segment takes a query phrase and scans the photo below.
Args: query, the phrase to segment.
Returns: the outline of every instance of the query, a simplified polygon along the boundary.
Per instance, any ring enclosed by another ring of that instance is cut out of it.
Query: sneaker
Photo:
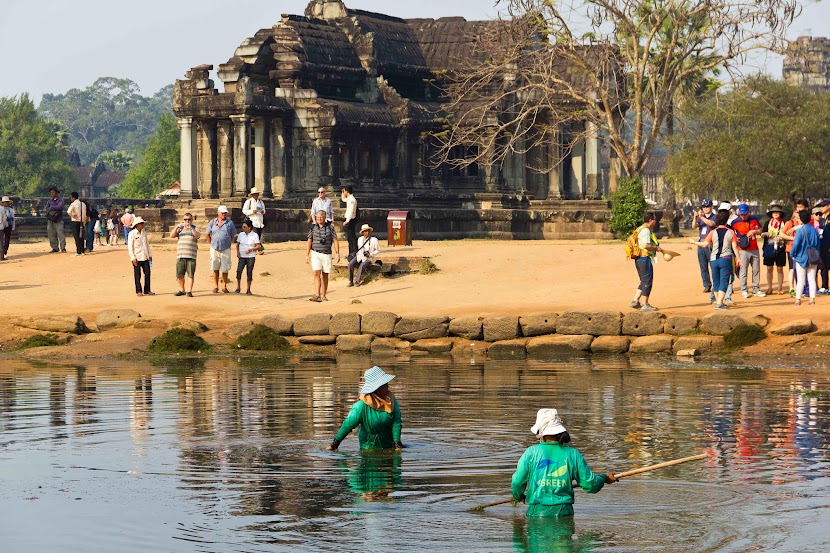
[[[716,304],[715,309],[720,310],[728,310],[731,308],[727,305],[723,304],[719,305],[717,305]]]
[[[644,304],[641,308],[640,306],[640,311],[656,311],[659,309],[649,304]]]
[[[156,292],[149,291],[151,292],[148,292],[144,293],[144,295],[149,296],[157,295],[154,293]]]
[[[176,297],[180,297],[185,295],[185,292],[181,291],[177,291],[175,294]]]
[[[347,287],[352,287],[354,286],[353,282],[349,282],[347,285]]]
[[[821,288],[816,292],[819,294],[827,294],[828,290],[825,288]]]
[[[193,296],[192,292],[187,292],[186,296],[189,297],[193,297]]]
[[[759,297],[766,297],[767,294],[765,292],[761,291],[756,291],[755,293],[754,291],[754,296]]]
[[[734,303],[732,299],[726,299],[724,302],[724,304],[728,306],[733,304]]]
[[[712,304],[716,302],[716,298],[714,296],[710,296],[710,304]]]
[[[749,298],[749,295],[747,291],[742,291],[741,294],[744,299],[745,299]]]
[[[795,297],[796,293],[794,289],[790,289],[789,291],[789,295],[792,297]]]
[[[707,286],[703,288],[703,293],[707,293],[711,292],[711,286]]]
[[[641,307],[638,301],[631,301],[629,305],[630,308],[636,309],[640,309]]]

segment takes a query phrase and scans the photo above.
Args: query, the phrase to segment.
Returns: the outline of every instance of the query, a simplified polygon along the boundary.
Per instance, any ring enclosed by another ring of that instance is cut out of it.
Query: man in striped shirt
[[[195,278],[196,261],[198,249],[198,241],[201,235],[198,229],[193,223],[193,218],[190,213],[186,213],[183,218],[183,221],[172,230],[170,237],[178,239],[177,250],[176,277],[181,289],[174,295],[193,297],[192,291]],[[190,278],[190,285],[188,290],[185,294],[185,273]]]

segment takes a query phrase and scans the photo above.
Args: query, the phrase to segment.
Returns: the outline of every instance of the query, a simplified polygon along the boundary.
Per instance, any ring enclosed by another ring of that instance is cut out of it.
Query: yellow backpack
[[[639,245],[639,241],[638,237],[639,233],[646,225],[641,225],[630,235],[626,241],[625,246],[626,258],[629,260],[635,259],[642,256],[644,251]]]

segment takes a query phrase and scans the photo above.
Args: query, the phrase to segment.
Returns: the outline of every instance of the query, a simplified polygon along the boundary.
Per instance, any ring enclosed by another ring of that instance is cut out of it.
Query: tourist
[[[727,292],[730,282],[734,275],[733,262],[740,264],[739,255],[739,250],[737,246],[737,238],[734,232],[727,224],[731,213],[726,209],[717,211],[716,220],[716,228],[708,234],[703,240],[698,241],[690,240],[691,243],[700,247],[706,247],[710,252],[710,262],[711,266],[713,291],[715,298],[715,309],[728,309],[729,307],[726,302]]]
[[[349,275],[349,281],[348,286],[360,286],[361,277],[365,269],[374,262],[375,258],[380,251],[377,238],[371,235],[373,228],[367,224],[362,224],[360,231],[361,235],[358,241],[356,255],[350,260],[348,265]],[[356,280],[354,280],[354,267],[358,267]]]
[[[713,202],[709,199],[704,199],[701,205],[701,210],[695,212],[693,221],[693,226],[698,227],[699,237],[699,242],[703,242],[708,234],[716,225],[715,223],[716,215],[713,211]],[[703,285],[703,293],[712,293],[712,281],[710,275],[710,263],[711,251],[708,246],[699,246],[697,249],[697,254],[701,278]]]
[[[310,215],[310,221],[314,224],[316,212],[321,210],[325,212],[326,222],[333,222],[334,218],[333,213],[333,208],[331,200],[326,197],[326,189],[323,187],[318,187],[318,196],[313,200]]]
[[[52,253],[66,252],[66,243],[65,239],[63,215],[65,207],[65,200],[60,195],[60,190],[53,186],[49,188],[50,197],[47,201],[46,206],[47,231]]]
[[[195,280],[196,262],[198,250],[198,241],[201,235],[198,229],[193,223],[193,216],[189,213],[185,213],[182,222],[171,231],[170,238],[177,238],[177,251],[176,276],[180,289],[174,296],[182,296],[193,297],[192,292]],[[185,274],[191,280],[187,292],[185,292]]]
[[[1,201],[3,214],[5,219],[2,240],[2,250],[0,250],[0,259],[4,259],[8,257],[8,253],[12,232],[16,229],[15,212],[11,200],[9,196],[3,196]]]
[[[265,227],[264,217],[265,211],[265,204],[260,198],[260,191],[255,187],[249,192],[249,197],[245,202],[242,210],[244,215],[251,221],[253,230],[258,236],[260,244],[262,243],[264,227]]]
[[[77,192],[70,193],[71,203],[67,211],[71,219],[70,228],[70,235],[74,238],[76,249],[75,257],[84,255],[84,231],[88,216],[86,204],[80,200]]]
[[[241,279],[243,270],[247,270],[247,289],[246,294],[251,295],[251,287],[257,252],[261,251],[262,247],[259,241],[259,235],[254,231],[254,227],[251,220],[245,220],[242,225],[242,232],[237,236],[236,241],[238,263],[236,276],[237,286],[234,293],[241,293]]]
[[[121,223],[123,230],[126,244],[129,235],[133,228],[135,218],[130,208],[125,208],[125,212],[121,217]]]
[[[810,212],[802,209],[798,214],[802,224],[796,230],[791,252],[797,275],[795,291],[796,296],[795,305],[799,307],[803,295],[805,281],[809,288],[810,305],[814,305],[817,290],[816,277],[820,256],[819,252],[820,242],[818,231],[810,224]]]
[[[340,444],[350,432],[359,426],[358,439],[360,450],[395,449],[402,449],[401,436],[401,412],[396,398],[390,393],[388,383],[396,377],[384,372],[381,368],[374,366],[364,372],[364,382],[357,399],[327,450],[337,450]],[[318,218],[324,218],[324,212],[318,211]]]
[[[86,211],[88,215],[88,219],[84,225],[85,245],[85,251],[93,252],[95,239],[95,223],[98,222],[99,214],[92,201],[90,200],[82,200],[86,208]]]
[[[344,231],[348,245],[348,253],[351,254],[357,250],[357,235],[355,231],[357,222],[358,210],[357,201],[353,194],[353,189],[351,185],[345,185],[341,191],[341,200],[346,203],[346,208],[344,216]]]
[[[585,492],[593,494],[599,492],[604,486],[618,481],[612,473],[594,474],[590,469],[581,453],[576,449],[567,445],[572,439],[563,424],[556,409],[540,409],[537,413],[536,424],[530,429],[539,439],[540,443],[529,447],[523,454],[518,462],[516,470],[512,477],[511,489],[513,498],[519,501],[526,501],[528,505],[526,517],[566,517],[573,516],[574,493],[573,482],[577,483]]]
[[[767,279],[768,287],[766,293],[769,295],[773,293],[773,275],[774,267],[777,267],[778,285],[778,294],[783,294],[784,268],[787,262],[787,254],[784,241],[781,236],[785,225],[783,218],[784,213],[781,204],[773,203],[768,208],[768,219],[764,222],[761,235],[764,239],[763,252],[763,263],[767,270]]]
[[[319,210],[316,215],[316,220],[309,231],[306,256],[306,263],[310,263],[314,277],[314,286],[315,294],[309,299],[316,302],[327,301],[328,277],[333,268],[332,257],[332,246],[336,254],[336,262],[340,260],[339,246],[333,224],[325,221],[325,212]]]
[[[210,243],[210,264],[213,275],[214,286],[213,293],[219,293],[219,276],[221,272],[224,293],[229,293],[227,286],[229,282],[228,273],[231,267],[231,246],[237,235],[237,230],[233,222],[228,217],[228,210],[226,206],[220,205],[217,210],[217,217],[210,222],[206,230],[207,239]]]
[[[117,212],[114,208],[111,208],[108,215],[106,227],[109,235],[108,242],[109,246],[118,246],[119,230],[119,226],[120,222],[118,217]]]
[[[785,250],[788,258],[789,276],[789,284],[790,286],[789,293],[791,297],[795,298],[796,278],[795,264],[791,254],[792,242],[795,237],[795,230],[802,224],[800,219],[799,212],[803,210],[809,210],[809,205],[806,199],[799,199],[796,203],[796,208],[791,217],[785,224],[780,237],[786,244]]]
[[[127,245],[127,250],[134,269],[134,276],[136,295],[140,297],[147,295],[156,295],[151,290],[151,279],[152,253],[145,230],[145,221],[140,217],[134,217],[131,221],[133,228],[128,236]],[[141,281],[141,275],[142,271],[144,275],[144,285],[142,290]]]
[[[637,229],[637,243],[640,251],[634,258],[637,271],[640,281],[638,288],[632,301],[630,307],[644,311],[655,311],[658,309],[649,303],[649,298],[653,285],[653,263],[652,259],[655,253],[662,252],[653,230],[656,223],[656,217],[651,213],[646,213],[644,219],[644,224]]]
[[[0,207],[0,261],[5,260],[5,230],[9,224],[6,212],[4,208]]]
[[[732,228],[738,237],[738,245],[740,252],[740,268],[739,277],[742,297],[749,298],[749,285],[752,284],[754,296],[761,297],[767,296],[760,289],[760,256],[756,236],[761,234],[761,226],[757,219],[749,214],[749,206],[745,202],[738,205],[738,219],[732,223]],[[752,272],[752,283],[748,282],[750,268]],[[743,241],[743,247],[741,235],[746,237]]]
[[[830,224],[830,200],[823,199],[816,204],[819,209],[819,213],[814,222],[819,233],[820,245],[820,258],[819,268],[821,275],[821,286],[818,291],[818,294],[830,294],[830,280],[828,280],[828,271],[830,268]]]
[[[93,230],[94,234],[94,244],[98,246],[104,246],[101,240],[102,230],[102,223],[106,225],[106,216],[103,216],[94,222]]]

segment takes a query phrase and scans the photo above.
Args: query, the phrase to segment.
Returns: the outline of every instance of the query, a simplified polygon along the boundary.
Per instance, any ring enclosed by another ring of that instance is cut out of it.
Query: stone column
[[[273,197],[279,198],[283,197],[286,191],[286,154],[285,150],[286,146],[283,131],[283,121],[278,119],[271,122],[270,139],[270,187]]]
[[[220,198],[228,198],[232,195],[233,189],[233,173],[232,134],[231,122],[227,120],[222,120],[217,123],[217,143],[218,161],[217,166],[219,190],[218,191]]]
[[[487,137],[488,141],[484,147],[485,151],[482,160],[482,164],[481,168],[484,176],[484,190],[488,193],[495,193],[497,189],[499,175],[497,166],[494,162],[495,154],[495,142],[490,142],[489,140],[494,137]]]
[[[197,181],[196,150],[196,146],[195,135],[193,131],[193,119],[189,117],[178,118],[178,124],[180,131],[180,198],[185,199],[198,198],[198,191],[194,188]]]
[[[251,169],[248,162],[249,154],[248,150],[249,146],[250,118],[243,115],[241,116],[230,116],[233,123],[233,187],[232,196],[237,197],[244,197],[247,193],[250,181],[249,177]]]
[[[259,117],[254,123],[254,186],[258,188],[263,195],[268,181],[268,177],[266,173],[267,166],[266,161],[266,121]]]
[[[584,138],[580,136],[571,147],[571,189],[569,192],[570,199],[585,199],[584,172],[585,143]]]
[[[586,124],[585,153],[585,181],[586,197],[596,199],[601,198],[601,192],[599,178],[600,173],[599,150],[599,142],[598,127],[594,122],[588,121]]]
[[[547,199],[552,200],[562,199],[561,151],[560,140],[560,133],[558,127],[555,123],[551,122],[550,126],[548,142],[548,161],[551,167],[548,173],[548,192]]]
[[[200,121],[197,125],[198,193],[201,198],[208,198],[215,197],[217,192],[216,155],[216,127],[214,122]]]

